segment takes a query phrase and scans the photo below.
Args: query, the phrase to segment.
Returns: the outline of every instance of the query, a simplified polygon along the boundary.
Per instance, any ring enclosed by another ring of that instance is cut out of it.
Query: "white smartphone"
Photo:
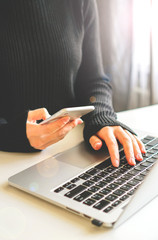
[[[54,114],[52,116],[41,122],[39,123],[42,124],[46,124],[46,123],[55,121],[60,118],[67,116],[71,117],[70,118],[70,120],[74,120],[74,119],[82,117],[84,115],[89,113],[95,109],[95,107],[93,106],[82,106],[80,107],[76,107],[66,108],[62,109]]]

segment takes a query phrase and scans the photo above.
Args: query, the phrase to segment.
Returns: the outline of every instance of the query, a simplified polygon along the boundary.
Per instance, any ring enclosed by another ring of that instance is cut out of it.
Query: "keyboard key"
[[[152,166],[153,163],[147,161],[142,163],[139,165],[146,167]]]
[[[73,197],[82,191],[86,189],[86,187],[82,185],[77,186],[75,189],[74,189],[65,194],[64,196],[71,198]]]
[[[130,195],[133,195],[136,189],[133,189],[126,194]]]
[[[126,184],[122,186],[121,189],[125,191],[127,191],[131,189],[133,187],[130,185]]]
[[[141,171],[141,175],[146,176],[148,173],[148,171],[146,170],[142,172]]]
[[[84,180],[87,180],[92,176],[85,173],[82,174],[78,177]]]
[[[145,176],[140,174],[141,175],[137,175],[134,179],[139,181],[143,181],[143,180]]]
[[[65,188],[61,187],[60,187],[56,189],[53,191],[56,193],[62,192],[61,191]]]
[[[138,174],[140,172],[137,170],[133,169],[131,170],[127,173],[133,176],[134,174],[134,176]]]
[[[153,157],[148,159],[147,162],[154,163],[158,160],[155,158],[154,157],[153,155]]]
[[[118,196],[120,196],[124,194],[126,192],[120,189],[117,190],[112,193]]]
[[[158,144],[156,147],[155,145],[153,149],[157,150],[158,152]]]
[[[126,165],[125,165],[119,170],[123,173],[124,173],[128,171],[128,169]]]
[[[89,180],[87,181],[86,181],[82,184],[88,187],[94,184],[94,182]]]
[[[124,195],[119,199],[122,201],[124,201],[129,198],[129,195]]]
[[[123,169],[127,169],[128,170],[133,168],[135,166],[132,166],[128,164],[127,163],[124,167],[123,165]]]
[[[117,178],[121,175],[121,173],[117,171],[117,172],[112,173],[110,176],[110,177]],[[121,170],[121,169],[120,168],[120,170]]]
[[[153,154],[157,153],[157,150],[153,148],[148,151],[146,152],[152,155]]]
[[[97,193],[95,194],[90,198],[96,199],[94,200],[99,200],[104,197],[104,195]]]
[[[106,170],[106,172],[111,173],[116,170],[116,168],[111,166],[112,167],[108,167]]]
[[[102,179],[100,178],[102,177],[95,176],[93,177],[92,178],[91,176],[90,181],[97,182]]]
[[[153,147],[151,146],[145,145],[145,147],[146,151],[147,151]]]
[[[107,183],[103,181],[101,181],[99,182],[94,186],[96,186],[101,188],[107,185]]]
[[[108,173],[104,171],[101,171],[101,172],[97,174],[97,176],[102,177],[104,177],[108,175]]]
[[[148,135],[143,139],[151,140],[150,141],[154,139],[155,137]]]
[[[112,191],[109,189],[105,188],[100,191],[98,192],[105,195],[107,195]]]
[[[94,167],[101,170],[102,170],[108,167],[109,166],[111,166],[111,159],[110,158],[106,160],[99,164]]]
[[[146,144],[151,140],[144,139],[140,140],[145,144]]]
[[[120,175],[126,172],[128,170],[123,168],[125,167],[121,168],[116,172],[120,173]]]
[[[114,183],[120,185],[124,184],[126,180],[121,178],[117,179]]]
[[[93,193],[86,191],[83,192],[75,197],[74,200],[78,201],[79,202],[83,201],[85,199],[91,195]]]
[[[151,166],[147,168],[146,171],[151,171],[149,170],[153,167]]]
[[[107,186],[109,190],[110,189],[113,190],[117,188],[118,186],[119,185],[113,183]]]
[[[139,184],[140,182],[136,180],[132,179],[133,180],[128,181],[128,185],[129,184],[133,186],[135,186]]]
[[[151,156],[154,158],[158,159],[158,154],[153,155],[155,156]]]
[[[128,180],[132,178],[132,175],[130,175],[132,171],[134,171],[133,169],[130,173],[129,171],[129,174],[126,174],[121,177],[121,179]],[[138,174],[138,171],[137,172]]]
[[[118,198],[118,196],[111,194],[105,198],[105,200],[112,201],[113,201]]]
[[[93,205],[96,201],[93,199],[86,199],[83,203],[89,206]]]
[[[102,211],[106,213],[107,213],[111,211],[111,210],[114,208],[110,206],[108,207],[107,208]]]
[[[89,188],[88,191],[95,193],[96,192],[99,190],[99,187],[93,186]]]
[[[101,200],[101,201],[97,203],[92,207],[97,209],[100,210],[102,209],[109,204],[109,202],[105,200]]]
[[[100,170],[96,168],[91,168],[93,169],[89,169],[89,170],[85,172],[91,175],[95,175],[96,173],[100,172]]]
[[[126,158],[124,158],[120,160],[120,166],[125,165],[127,162]]]
[[[66,187],[66,188],[70,190],[74,188],[75,186],[76,188],[76,184],[71,184]]]
[[[153,146],[158,144],[158,138],[155,139],[148,143],[149,146]]]
[[[115,178],[110,177],[106,177],[105,179],[104,177],[104,181],[108,183],[112,182],[114,179]]]
[[[155,138],[150,139],[146,138],[145,138],[141,140],[144,144],[146,144]]]
[[[145,155],[143,157],[143,161],[145,161],[150,158]],[[140,162],[139,161],[139,163],[140,163]]]
[[[80,180],[79,178],[75,178],[70,181],[73,183],[75,183]]]
[[[143,171],[146,167],[139,165],[136,167],[135,166],[135,170],[139,171]]]
[[[71,183],[72,182],[68,182],[62,186],[65,188],[68,187]]]
[[[122,202],[118,200],[116,201],[111,205],[114,207],[118,206],[118,205]]]
[[[150,158],[153,154],[152,154],[148,152],[147,152],[144,157],[144,159]]]

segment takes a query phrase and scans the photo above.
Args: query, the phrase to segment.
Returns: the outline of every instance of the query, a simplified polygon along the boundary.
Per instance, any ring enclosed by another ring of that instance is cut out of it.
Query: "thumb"
[[[28,112],[28,116],[27,120],[31,122],[32,120],[33,122],[37,120],[42,120],[40,119],[44,120],[49,117],[50,117],[50,115],[47,110],[46,108],[40,108],[35,110],[31,110]]]
[[[98,150],[101,149],[102,145],[102,142],[100,138],[99,138],[95,135],[93,135],[89,140],[89,142],[94,150]]]

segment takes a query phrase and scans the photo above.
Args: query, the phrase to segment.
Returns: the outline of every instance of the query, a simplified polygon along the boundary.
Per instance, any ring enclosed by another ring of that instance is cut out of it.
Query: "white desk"
[[[135,239],[146,240],[158,240],[158,231],[157,227],[158,219],[158,198],[155,199],[125,223],[116,229],[97,228],[88,221],[65,210],[37,198],[14,188],[8,185],[7,180],[10,176],[52,155],[57,152],[77,144],[77,142],[82,140],[82,135],[81,126],[79,126],[68,135],[63,141],[52,146],[40,153],[28,154],[0,152],[0,240],[16,239],[17,240],[59,240],[57,239],[96,240],[122,240],[126,239],[131,240]],[[158,105],[120,113],[118,115],[119,120],[127,124],[132,127],[152,132],[158,136],[157,116],[158,114]]]

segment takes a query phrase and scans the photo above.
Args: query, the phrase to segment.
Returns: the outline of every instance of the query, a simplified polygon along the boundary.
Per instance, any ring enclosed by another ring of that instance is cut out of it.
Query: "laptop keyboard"
[[[116,168],[112,166],[110,157],[104,161],[91,168],[83,173],[67,182],[54,190],[55,193],[63,195],[65,197],[81,203],[94,208],[105,213],[109,212],[119,205],[132,196],[137,188],[142,182],[144,178],[148,173],[153,165],[158,159],[158,138],[147,136],[141,140],[144,144],[147,152],[143,157],[143,161],[140,162],[136,161],[136,166],[130,166],[127,162],[123,149],[120,153],[120,167]]]

